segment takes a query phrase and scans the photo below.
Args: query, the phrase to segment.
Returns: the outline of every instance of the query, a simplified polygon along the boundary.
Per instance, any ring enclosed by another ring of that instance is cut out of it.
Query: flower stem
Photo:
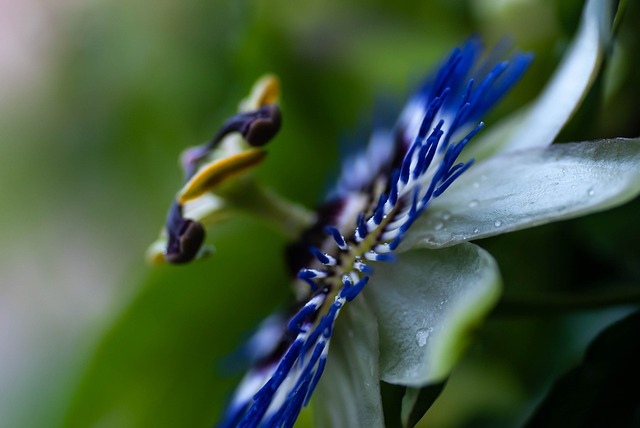
[[[312,225],[316,219],[315,213],[282,197],[272,190],[260,184],[249,177],[230,191],[226,192],[225,196],[233,208],[264,220],[290,240],[297,239],[304,230]]]

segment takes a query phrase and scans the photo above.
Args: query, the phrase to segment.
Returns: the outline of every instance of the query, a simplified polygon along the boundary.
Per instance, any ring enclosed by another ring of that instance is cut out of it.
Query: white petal
[[[622,204],[640,193],[640,139],[615,139],[588,142],[561,144],[502,155],[474,166],[462,176],[439,198],[434,200],[423,216],[413,226],[399,249],[401,251],[415,246],[434,248],[452,245],[458,242],[485,237],[591,213]]]
[[[360,295],[350,303],[346,305],[337,321],[324,373],[318,384],[313,400],[315,422],[317,427],[337,428],[362,427],[383,428],[384,424],[379,384],[378,347],[379,349],[377,322],[372,312],[368,307],[364,296]]]
[[[396,262],[378,266],[365,293],[379,319],[381,379],[391,383],[413,386],[421,386],[443,380],[449,373],[469,339],[468,334],[486,314],[498,299],[500,292],[500,280],[497,266],[491,255],[477,246],[467,243],[453,247],[437,250],[417,250],[401,254]]]
[[[548,145],[552,143],[559,132],[577,109],[597,75],[603,56],[604,48],[609,39],[611,30],[611,3],[606,0],[588,0],[584,9],[579,29],[563,60],[545,88],[533,104],[479,135],[466,151],[465,156],[483,159],[495,153]]]

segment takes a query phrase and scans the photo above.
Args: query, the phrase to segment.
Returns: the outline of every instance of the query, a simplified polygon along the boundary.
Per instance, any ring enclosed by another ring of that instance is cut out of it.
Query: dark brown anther
[[[270,104],[261,107],[258,111],[259,115],[253,120],[247,123],[247,127],[243,134],[247,142],[251,145],[257,147],[263,146],[273,138],[280,129],[282,120],[279,107],[275,104]]]
[[[180,162],[185,173],[185,181],[188,181],[196,172],[199,164],[220,142],[225,137],[231,133],[235,132],[239,132],[250,146],[261,147],[270,141],[277,133],[281,126],[282,119],[279,107],[275,104],[268,104],[262,106],[256,110],[240,113],[233,116],[226,121],[209,143],[187,149],[181,156]]]
[[[196,221],[189,219],[185,219],[182,215],[182,207],[179,203],[174,202],[168,214],[166,228],[168,239],[167,247],[164,256],[165,260],[170,263],[175,264],[187,263],[194,259],[197,255],[205,239],[205,230],[202,224]]]
[[[176,252],[167,252],[165,255],[165,260],[170,263],[175,264],[180,264],[192,261],[197,255],[205,239],[205,230],[201,223],[186,219],[182,225],[178,239],[178,247]]]

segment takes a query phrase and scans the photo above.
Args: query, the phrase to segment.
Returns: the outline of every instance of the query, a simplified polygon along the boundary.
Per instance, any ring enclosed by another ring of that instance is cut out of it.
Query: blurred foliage
[[[209,260],[184,267],[143,268],[145,246],[155,238],[181,177],[175,160],[182,149],[208,139],[259,75],[269,71],[279,74],[283,83],[283,128],[257,175],[281,193],[310,207],[319,202],[331,174],[337,172],[338,143],[358,123],[370,123],[378,94],[400,101],[431,65],[472,33],[480,33],[490,45],[507,33],[519,49],[535,51],[536,61],[519,86],[486,121],[488,125],[533,97],[552,72],[577,25],[581,1],[364,1],[287,2],[282,0],[184,1],[113,0],[85,5],[66,22],[46,76],[30,96],[4,103],[0,134],[3,140],[0,193],[7,202],[0,230],[6,238],[1,248],[13,254],[22,247],[35,262],[66,273],[87,270],[86,276],[71,276],[79,289],[94,282],[104,289],[95,298],[107,298],[106,309],[95,316],[85,312],[73,337],[64,336],[65,324],[50,326],[36,306],[23,309],[50,337],[37,350],[39,367],[21,384],[15,405],[1,417],[11,426],[123,427],[134,426],[212,426],[230,390],[242,372],[233,353],[258,321],[285,302],[290,283],[280,256],[284,243],[278,235],[251,219],[236,218],[208,235],[218,251]],[[556,376],[577,362],[587,343],[607,324],[628,312],[626,308],[592,310],[572,306],[550,316],[496,314],[478,334],[477,340],[421,424],[442,427],[507,427],[524,421]],[[506,285],[504,304],[525,293],[587,292],[640,286],[639,202],[609,212],[482,241],[500,264]],[[631,1],[602,80],[560,139],[566,141],[609,136],[637,136],[640,86],[637,57],[640,5]],[[64,275],[46,275],[47,281],[22,284],[35,293],[48,287],[75,314],[77,304],[63,283]],[[87,261],[60,258],[66,247],[96,256]]]
[[[640,380],[640,368],[637,363],[640,358],[640,344],[637,340],[637,333],[640,326],[640,311],[609,327],[597,337],[589,347],[581,364],[559,379],[526,426],[531,428],[538,427],[552,428],[557,427],[599,427],[603,426],[634,427],[640,423],[640,402],[635,394],[628,392],[634,389]]]

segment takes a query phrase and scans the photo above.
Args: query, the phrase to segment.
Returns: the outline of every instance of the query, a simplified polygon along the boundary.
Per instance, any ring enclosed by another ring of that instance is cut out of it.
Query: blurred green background
[[[279,74],[283,84],[283,130],[270,145],[268,160],[256,171],[261,180],[290,198],[311,207],[319,202],[332,174],[338,170],[339,143],[371,125],[376,100],[390,98],[399,105],[422,75],[451,49],[476,32],[490,45],[508,34],[519,49],[535,51],[536,60],[522,82],[486,121],[487,125],[527,102],[538,92],[558,62],[577,25],[583,2],[539,0],[423,1],[350,1],[294,2],[279,0],[200,1],[137,0],[79,1],[16,0],[0,2],[0,195],[0,254],[0,427],[81,427],[212,426],[241,371],[230,356],[258,321],[287,300],[289,281],[280,254],[285,243],[279,235],[251,218],[236,218],[208,234],[217,251],[209,260],[184,267],[147,267],[144,262],[145,248],[155,239],[180,180],[177,157],[184,148],[207,140],[247,93],[254,80],[267,71]],[[583,311],[518,310],[518,297],[640,286],[639,200],[613,211],[479,242],[496,256],[507,284],[505,298],[483,330],[424,422],[439,427],[508,427],[524,420],[554,378],[579,360],[585,346],[602,327],[630,310],[624,307]],[[640,135],[640,76],[637,72],[640,12],[636,1],[630,4],[605,71],[579,113],[561,136],[561,141]]]

